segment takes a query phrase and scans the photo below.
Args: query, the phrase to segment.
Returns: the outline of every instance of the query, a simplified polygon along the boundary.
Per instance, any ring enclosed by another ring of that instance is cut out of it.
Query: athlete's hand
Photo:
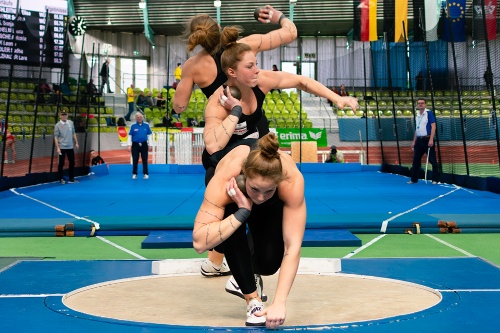
[[[237,105],[241,106],[241,101],[232,96],[229,85],[225,89],[221,90],[221,92],[219,98],[220,103],[228,110],[230,111],[234,108],[233,107]]]
[[[349,106],[355,113],[359,106],[357,98],[349,96],[341,96],[336,104],[338,108],[342,109],[346,106]]]
[[[277,24],[279,23],[279,19],[283,13],[280,11],[275,9],[271,6],[269,5],[264,6],[266,7],[261,8],[259,17],[259,21],[263,23],[272,23]]]
[[[245,208],[251,210],[252,208],[253,203],[250,198],[247,198],[239,188],[236,181],[234,177],[232,177],[229,181],[226,189],[229,196],[238,206],[240,208]]]
[[[271,306],[264,308],[264,310],[260,312],[256,312],[255,315],[259,317],[265,315],[266,315],[266,328],[275,329],[279,328],[279,326],[284,324],[286,317],[286,306],[273,303]]]

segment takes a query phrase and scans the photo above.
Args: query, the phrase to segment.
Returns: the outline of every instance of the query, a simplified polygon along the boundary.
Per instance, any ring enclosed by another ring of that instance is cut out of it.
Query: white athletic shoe
[[[227,292],[244,299],[244,296],[236,281],[232,275],[229,280],[226,283],[225,289]],[[267,301],[267,295],[263,294],[263,281],[260,275],[256,274],[255,273],[255,278],[257,289],[258,294],[262,301],[265,302]]]
[[[137,179],[137,175],[135,174],[133,174],[132,179]]]
[[[265,326],[266,322],[266,316],[261,316],[259,317],[255,315],[255,313],[260,312],[264,310],[264,304],[256,299],[252,299],[247,306],[247,318],[245,324],[247,326]]]
[[[202,275],[208,277],[222,276],[229,275],[231,274],[230,270],[225,261],[219,266],[216,266],[210,259],[206,259],[202,264],[200,270]]]
[[[149,177],[146,173],[143,178],[144,179],[146,180],[150,178]]]

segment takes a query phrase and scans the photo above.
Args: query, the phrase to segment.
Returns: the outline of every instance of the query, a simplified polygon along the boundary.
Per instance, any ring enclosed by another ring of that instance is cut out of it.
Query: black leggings
[[[277,272],[281,265],[284,253],[284,244],[282,232],[283,208],[283,202],[277,198],[277,193],[275,196],[261,205],[253,205],[250,217],[247,219],[246,224],[242,224],[229,238],[222,243],[227,261],[230,269],[236,281],[244,294],[250,294],[256,290],[254,274],[268,275],[272,275]],[[226,205],[225,216],[226,217],[234,213],[238,208],[236,204]],[[247,224],[249,230],[247,235],[246,228]]]

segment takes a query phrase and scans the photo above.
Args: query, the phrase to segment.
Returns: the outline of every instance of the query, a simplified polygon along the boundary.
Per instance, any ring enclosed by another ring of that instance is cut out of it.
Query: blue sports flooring
[[[151,165],[149,180],[131,180],[131,165],[103,165],[90,176],[79,177],[80,183],[63,185],[57,183],[14,189],[0,193],[0,205],[2,209],[0,220],[0,236],[53,236],[55,227],[70,225],[75,236],[104,235],[148,235],[151,231],[177,229],[190,230],[204,194],[204,175],[202,166]],[[415,233],[417,223],[422,233],[438,233],[442,231],[438,226],[439,221],[452,221],[457,223],[456,231],[475,233],[500,232],[500,195],[491,192],[474,190],[446,184],[433,185],[422,181],[415,185],[407,185],[408,177],[378,172],[376,167],[350,163],[338,165],[327,164],[304,165],[305,193],[307,208],[307,229],[345,229],[355,233],[404,233],[409,230]]]
[[[70,225],[76,235],[87,236],[93,231],[98,235],[148,235],[152,230],[191,229],[194,217],[203,197],[204,186],[202,169],[196,167],[170,166],[151,166],[150,180],[131,180],[131,166],[112,166],[93,169],[94,174],[79,178],[80,183],[64,185],[52,183],[0,192],[0,236],[54,236],[55,225]],[[439,233],[438,221],[455,221],[460,232],[498,232],[500,224],[500,195],[483,191],[471,190],[448,184],[431,185],[421,181],[416,185],[407,185],[408,178],[398,175],[379,173],[377,169],[356,164],[304,166],[303,171],[306,183],[307,229],[330,228],[345,229],[355,233],[381,233],[382,228],[388,233],[416,232],[415,222],[424,233]],[[125,332],[141,333],[154,332],[248,332],[265,330],[241,328],[171,326],[122,321],[86,315],[66,308],[61,302],[63,295],[79,288],[102,282],[125,278],[151,275],[151,260],[103,261],[19,261],[0,272],[0,332]],[[431,258],[425,259],[342,259],[342,272],[399,279],[437,289],[443,296],[442,301],[433,307],[414,314],[365,322],[325,325],[318,327],[285,327],[292,331],[393,332],[500,332],[500,269],[478,258]]]
[[[306,331],[381,332],[443,332],[466,333],[477,331],[484,333],[500,331],[500,269],[478,258],[362,259],[342,259],[342,273],[366,275],[400,280],[418,284],[434,289],[442,294],[442,299],[437,305],[416,313],[370,321],[305,327],[301,326],[283,327],[286,331]],[[88,315],[68,308],[62,303],[63,295],[76,289],[98,283],[119,279],[151,275],[151,261],[129,261],[20,261],[0,272],[0,327],[2,332],[101,332],[112,333],[201,332],[265,332],[265,329],[250,328],[198,327],[152,324],[119,320]],[[195,316],[197,306],[204,306],[199,302],[194,302],[192,312]],[[175,304],[175,300],[165,300],[167,307]]]

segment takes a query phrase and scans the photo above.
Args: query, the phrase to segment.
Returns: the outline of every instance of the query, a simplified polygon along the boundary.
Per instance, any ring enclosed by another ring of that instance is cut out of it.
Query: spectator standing
[[[143,171],[144,179],[148,179],[148,152],[152,150],[152,133],[151,129],[149,125],[143,121],[143,115],[139,112],[135,114],[136,123],[131,126],[128,137],[128,151],[132,153],[133,167],[133,174],[132,179],[137,179],[138,163],[140,155],[142,161],[143,167]]]
[[[488,65],[487,68],[483,76],[483,77],[485,81],[487,90],[490,92],[493,86],[493,76],[490,65],[489,67]]]
[[[176,83],[180,82],[182,74],[182,70],[181,63],[177,63],[177,67],[174,72],[174,76],[175,76]]]
[[[129,88],[127,90],[127,100],[129,108],[127,115],[124,117],[126,121],[130,121],[130,117],[135,110],[135,99],[134,84],[131,84]]]
[[[75,162],[74,147],[79,148],[79,147],[74,125],[72,121],[68,119],[68,114],[66,109],[62,109],[60,112],[60,121],[55,124],[54,131],[54,141],[56,150],[59,156],[58,167],[58,176],[61,184],[66,184],[66,181],[63,176],[63,169],[66,156],[67,156],[69,164],[69,183],[75,183],[79,182],[74,177],[74,168]]]
[[[0,136],[1,138],[0,143],[3,147],[4,142],[2,141],[5,141],[5,158],[4,163],[15,163],[16,159],[15,137],[9,130],[7,126],[6,125],[5,119],[2,119],[2,120],[0,124]],[[8,152],[9,148],[11,151],[11,160],[8,159]]]
[[[107,85],[107,91],[108,93],[112,93],[109,81],[109,65],[110,61],[108,57],[103,64],[100,72],[101,82],[100,93],[102,94],[104,89],[104,85]]]
[[[419,111],[415,119],[416,123],[416,128],[414,138],[411,147],[414,153],[413,162],[411,172],[411,179],[407,184],[416,184],[418,181],[421,165],[421,159],[424,154],[428,154],[428,159],[432,166],[432,183],[436,185],[439,181],[439,173],[438,164],[436,158],[434,139],[436,131],[436,119],[433,112],[426,108],[426,103],[425,99],[421,98],[417,100],[417,110]]]

